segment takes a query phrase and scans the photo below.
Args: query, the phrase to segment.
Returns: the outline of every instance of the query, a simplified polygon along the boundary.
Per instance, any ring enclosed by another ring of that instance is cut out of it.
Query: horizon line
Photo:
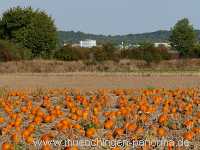
[[[93,35],[97,35],[101,36],[99,35],[106,36],[118,36],[133,35],[148,34],[158,32],[169,32],[172,30],[164,30],[166,29],[162,30],[163,29],[159,30],[151,31],[143,32],[135,33],[131,33],[117,34],[106,34],[96,33],[86,32],[78,30],[77,31],[71,30],[58,30],[58,32],[70,32],[79,33],[80,32],[81,33]],[[200,31],[200,29],[195,29],[195,31]]]

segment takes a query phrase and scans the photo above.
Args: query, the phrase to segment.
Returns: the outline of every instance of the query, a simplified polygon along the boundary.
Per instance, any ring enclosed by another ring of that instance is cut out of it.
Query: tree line
[[[11,8],[3,13],[0,19],[0,61],[6,61],[19,60],[40,58],[45,59],[54,59],[67,61],[80,60],[85,60],[93,62],[98,62],[102,61],[109,60],[117,61],[124,58],[133,59],[145,60],[147,63],[156,62],[163,60],[171,59],[172,58],[171,54],[167,48],[163,47],[156,47],[151,43],[145,41],[141,43],[139,47],[122,50],[115,47],[113,43],[103,43],[101,47],[85,48],[76,47],[72,47],[72,45],[68,45],[63,47],[59,47],[59,41],[56,27],[53,18],[43,11],[39,10],[40,9],[35,10],[30,7],[15,7]],[[200,46],[197,35],[193,27],[187,18],[183,19],[179,20],[171,30],[169,38],[169,41],[172,47],[171,49],[179,53],[180,58],[200,58]]]

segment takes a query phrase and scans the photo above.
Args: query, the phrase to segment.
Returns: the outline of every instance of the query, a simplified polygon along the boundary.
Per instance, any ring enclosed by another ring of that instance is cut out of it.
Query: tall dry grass
[[[4,62],[0,63],[0,73],[56,73],[77,72],[127,72],[146,71],[144,70],[153,71],[200,71],[200,59],[186,59],[184,60],[175,60],[163,61],[157,64],[155,64],[147,65],[145,61],[125,60],[121,60],[118,62],[111,61],[107,61],[100,63],[91,63],[80,61],[73,61],[69,62],[65,61],[45,60],[38,60],[22,61],[18,61]]]

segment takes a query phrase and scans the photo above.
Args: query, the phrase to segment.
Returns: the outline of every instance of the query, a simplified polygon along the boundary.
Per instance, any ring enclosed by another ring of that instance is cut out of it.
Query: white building
[[[120,49],[124,49],[137,48],[141,46],[139,44],[135,44],[127,43],[122,42],[119,46]]]
[[[92,40],[88,39],[89,40],[80,41],[80,47],[85,48],[91,48],[96,46],[97,44],[96,45],[96,40]]]
[[[169,48],[171,47],[170,43],[154,43],[155,48],[156,47],[163,46]]]

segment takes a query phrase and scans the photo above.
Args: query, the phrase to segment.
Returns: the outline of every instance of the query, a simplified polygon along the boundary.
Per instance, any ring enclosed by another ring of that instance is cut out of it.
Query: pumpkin
[[[2,117],[0,117],[0,123],[3,123],[4,122],[4,118]]]
[[[30,133],[31,134],[28,130],[24,130],[22,133],[22,137],[26,138],[29,137]]]
[[[51,122],[52,120],[52,116],[50,115],[48,115],[44,117],[44,122],[47,123]]]
[[[127,126],[127,130],[130,132],[134,132],[137,128],[137,125],[132,123]]]
[[[13,148],[13,146],[9,143],[6,142],[2,144],[2,148],[0,149],[5,150],[12,150]]]
[[[114,131],[114,136],[122,136],[124,133],[124,129],[122,128],[116,128]]]
[[[184,124],[186,127],[187,128],[192,128],[194,123],[193,120],[186,120],[184,123]]]
[[[168,120],[168,116],[165,114],[163,114],[159,117],[158,122],[161,124],[165,124]]]
[[[18,136],[15,132],[13,135],[12,133],[11,140],[15,143],[19,143],[20,141],[19,134]]]
[[[64,150],[79,150],[77,146],[73,146],[71,147],[67,146]]]
[[[38,116],[34,118],[34,122],[38,125],[42,122],[42,117]]]
[[[47,144],[45,145],[43,145],[41,149],[42,150],[52,150],[51,146]]]
[[[93,137],[96,132],[95,128],[90,128],[86,130],[86,137],[91,138]]]
[[[183,135],[184,139],[191,141],[193,139],[194,135],[192,131],[187,131],[189,132],[185,132]]]
[[[78,130],[83,128],[80,126],[82,125],[77,124],[73,125],[74,130],[75,129],[79,129]]]
[[[21,112],[26,113],[28,112],[28,108],[26,106],[22,106],[21,108]]]
[[[136,133],[141,135],[142,134],[144,133],[144,128],[142,127],[138,127],[136,131]]]
[[[157,132],[160,137],[166,136],[166,130],[163,128],[159,128],[158,127]]]
[[[107,120],[106,122],[105,120],[104,127],[105,129],[109,129],[113,128],[114,124],[115,123],[111,120]]]
[[[29,144],[32,144],[34,140],[35,139],[31,136],[30,136],[26,138],[26,142]]]
[[[117,147],[113,148],[110,150],[121,150],[121,148]]]

